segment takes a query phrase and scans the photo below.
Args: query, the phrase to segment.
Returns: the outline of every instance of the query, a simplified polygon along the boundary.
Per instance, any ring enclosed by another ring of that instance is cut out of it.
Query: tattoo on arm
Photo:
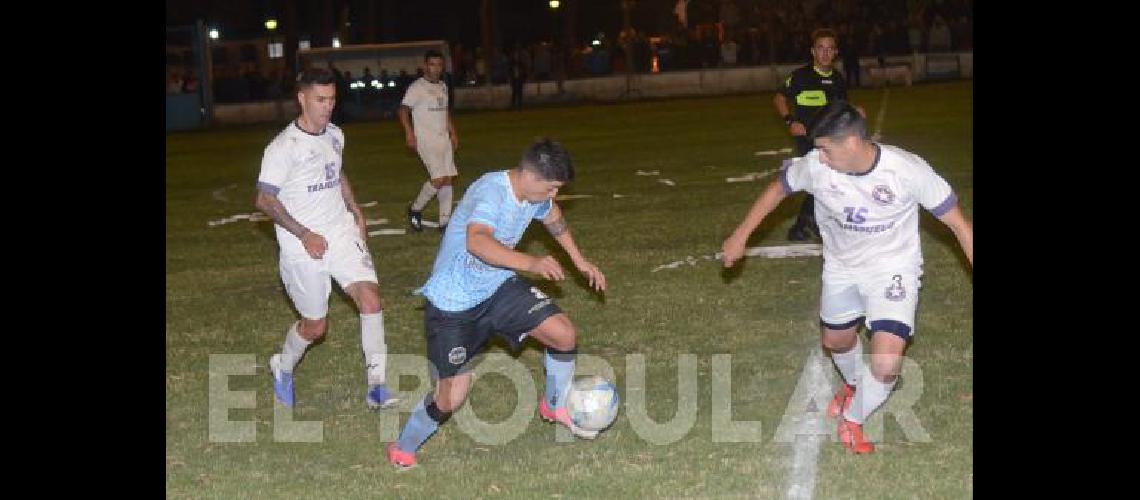
[[[559,217],[558,219],[546,222],[544,224],[551,235],[556,237],[562,235],[568,230],[568,225],[564,217]]]
[[[291,216],[277,197],[269,195],[263,195],[262,202],[259,206],[273,221],[297,237],[302,238],[309,230],[298,222]]]

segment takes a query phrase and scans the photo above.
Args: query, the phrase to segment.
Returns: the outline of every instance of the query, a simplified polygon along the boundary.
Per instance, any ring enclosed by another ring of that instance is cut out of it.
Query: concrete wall
[[[558,94],[555,82],[531,82],[524,85],[524,103],[544,103],[605,102],[627,99],[714,95],[774,91],[787,75],[802,64],[664,72],[655,74],[620,75],[577,79],[563,82],[563,94]],[[214,120],[219,125],[267,122],[285,122],[300,112],[294,99],[279,101],[215,105]],[[458,88],[454,90],[454,108],[459,109],[506,109],[510,101],[510,87],[505,85]],[[892,56],[884,58],[887,65],[906,65],[910,67],[914,82],[926,80],[927,54],[915,54],[908,56]],[[951,56],[957,55],[960,78],[972,79],[972,52],[932,55],[931,68],[953,66]],[[862,84],[869,87],[871,80],[867,68],[878,66],[878,60],[872,57],[860,58]]]
[[[214,123],[218,125],[232,125],[268,122],[286,122],[299,114],[299,105],[295,99],[274,101],[264,101],[234,104],[218,104],[214,106]]]

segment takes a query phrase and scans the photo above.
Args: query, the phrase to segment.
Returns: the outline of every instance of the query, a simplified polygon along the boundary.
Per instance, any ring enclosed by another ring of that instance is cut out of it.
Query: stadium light
[[[218,40],[220,36],[219,30],[216,28],[212,28],[208,31],[208,35],[211,40]]]
[[[271,18],[267,20],[264,22],[265,26],[268,31],[272,31],[276,30],[277,26],[277,22],[275,18]]]
[[[560,6],[560,1],[558,0],[550,0],[549,3],[549,7],[552,9],[558,9]]]
[[[339,38],[334,36],[332,39],[332,47],[335,48],[339,48],[341,47],[341,43],[339,39]]]

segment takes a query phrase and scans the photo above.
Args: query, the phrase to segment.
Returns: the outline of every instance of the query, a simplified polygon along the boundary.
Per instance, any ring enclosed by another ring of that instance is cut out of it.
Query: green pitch
[[[459,192],[484,172],[511,167],[534,136],[548,135],[566,144],[575,162],[578,178],[559,194],[590,196],[561,202],[580,249],[608,276],[610,291],[603,297],[590,292],[579,279],[540,283],[579,327],[579,351],[602,359],[614,370],[624,406],[615,425],[593,442],[557,442],[555,427],[531,416],[504,445],[460,428],[454,417],[421,450],[419,467],[399,474],[384,460],[383,447],[407,416],[420,381],[409,375],[388,382],[406,398],[399,412],[385,415],[366,410],[358,317],[349,299],[337,290],[331,297],[327,338],[310,349],[296,371],[297,408],[289,415],[275,414],[271,383],[264,366],[294,315],[279,281],[272,222],[243,220],[209,224],[253,211],[254,188],[263,149],[281,127],[272,125],[166,136],[166,467],[168,496],[175,498],[280,498],[481,497],[485,498],[784,497],[790,481],[793,446],[776,438],[794,395],[812,345],[816,345],[820,257],[748,258],[738,272],[726,273],[711,259],[771,176],[752,182],[726,182],[726,178],[774,170],[786,156],[754,154],[793,146],[765,94],[457,115]],[[972,495],[972,275],[950,232],[924,211],[922,221],[925,272],[914,342],[906,354],[920,373],[901,382],[916,398],[910,410],[928,439],[886,414],[876,454],[855,457],[830,440],[819,449],[815,498],[960,498]],[[922,155],[953,187],[972,220],[972,85],[969,81],[889,89],[881,139]],[[426,177],[396,121],[346,125],[345,169],[364,208],[368,219],[390,219],[369,229],[404,228],[403,211]],[[422,233],[369,238],[380,281],[390,354],[423,355],[422,298],[410,295],[429,275],[440,237],[430,229]],[[467,405],[486,426],[508,422],[517,406],[535,403],[503,373],[479,376]],[[800,198],[786,201],[754,234],[749,246],[782,245]],[[724,414],[714,417],[713,400],[728,396],[731,420],[759,427],[758,439],[723,442]],[[573,268],[539,224],[534,224],[518,247],[522,252],[555,254]],[[543,386],[541,352],[533,341],[515,358],[540,392]],[[669,433],[647,431],[635,413],[664,424],[695,404],[695,420]],[[851,92],[875,125],[885,93],[868,89]],[[307,421],[320,423],[318,442],[291,442],[288,431]],[[424,218],[436,219],[437,201],[431,201]],[[487,352],[509,354],[499,343]]]

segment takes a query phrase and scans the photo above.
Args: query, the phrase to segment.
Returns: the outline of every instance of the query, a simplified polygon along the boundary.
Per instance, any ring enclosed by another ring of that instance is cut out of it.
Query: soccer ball
[[[567,407],[571,420],[580,428],[591,431],[601,431],[609,427],[616,419],[619,409],[620,398],[614,385],[603,377],[595,375],[577,378],[572,385],[567,401]]]

